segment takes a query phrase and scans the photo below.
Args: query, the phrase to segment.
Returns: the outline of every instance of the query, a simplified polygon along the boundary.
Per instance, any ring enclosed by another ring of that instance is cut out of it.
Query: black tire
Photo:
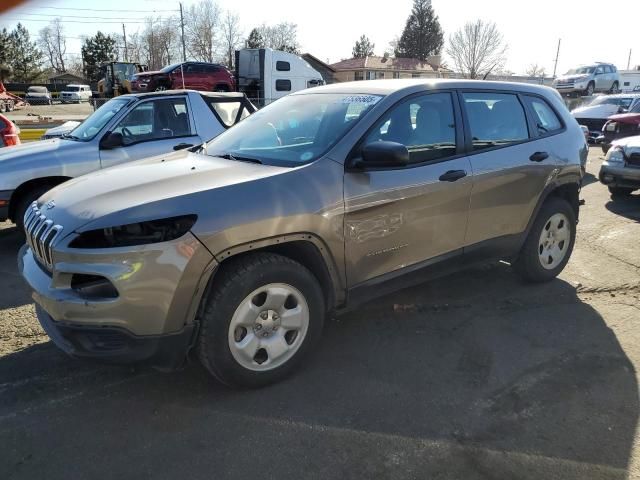
[[[619,89],[619,85],[617,81],[614,81],[610,90],[609,93],[613,94],[617,93],[618,89]]]
[[[54,187],[54,185],[41,185],[26,192],[18,199],[14,215],[14,222],[19,232],[23,233],[24,229],[23,222],[24,216],[28,207],[36,200],[45,193]]]
[[[617,198],[622,198],[629,197],[632,193],[634,190],[633,188],[617,187],[613,186],[609,186],[608,188],[612,198],[614,199]]]
[[[315,276],[304,266],[284,256],[263,252],[258,252],[235,259],[230,259],[217,274],[206,302],[197,343],[197,354],[204,367],[221,382],[233,387],[256,388],[276,382],[291,374],[305,356],[310,352],[321,336],[325,313],[325,303],[321,288]],[[272,283],[284,283],[292,286],[302,293],[309,308],[309,323],[306,335],[297,350],[290,359],[280,366],[268,371],[254,371],[241,365],[232,354],[228,337],[232,317],[243,300],[255,290]]]
[[[611,144],[609,143],[602,143],[601,146],[602,152],[606,155],[610,149],[611,148]]]
[[[536,283],[549,281],[555,278],[565,267],[571,255],[575,243],[576,227],[576,219],[574,210],[566,200],[555,196],[547,199],[539,211],[525,242],[513,266],[516,272],[524,281]],[[554,269],[545,269],[539,257],[539,240],[550,219],[557,213],[563,214],[568,220],[570,232],[568,244],[562,260]]]
[[[592,96],[595,91],[595,86],[594,82],[589,82],[589,83],[586,90],[585,91],[585,95],[588,96]]]

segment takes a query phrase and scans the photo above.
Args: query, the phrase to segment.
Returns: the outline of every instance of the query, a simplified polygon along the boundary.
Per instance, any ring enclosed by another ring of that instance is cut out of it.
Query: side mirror
[[[625,108],[621,106],[619,106],[617,112],[617,113],[621,114],[622,113],[628,113],[628,110]]]
[[[100,149],[111,149],[120,147],[124,146],[122,134],[117,132],[109,132],[100,140]]]
[[[360,168],[369,167],[401,167],[409,164],[409,152],[406,146],[397,142],[383,141],[377,141],[364,146],[361,151],[362,159],[357,162],[355,166]]]

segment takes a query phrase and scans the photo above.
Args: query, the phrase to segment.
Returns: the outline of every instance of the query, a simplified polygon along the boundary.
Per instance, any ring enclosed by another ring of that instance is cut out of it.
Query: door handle
[[[464,170],[451,170],[446,172],[439,177],[439,180],[442,181],[453,182],[465,177],[468,173]]]
[[[184,143],[180,143],[176,145],[173,148],[174,151],[180,150],[192,147],[195,146],[192,144]]]
[[[540,162],[548,158],[548,156],[549,156],[547,152],[535,152],[529,157],[529,161]]]

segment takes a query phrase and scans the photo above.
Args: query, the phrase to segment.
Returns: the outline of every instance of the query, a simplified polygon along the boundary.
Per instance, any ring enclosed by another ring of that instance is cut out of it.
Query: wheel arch
[[[15,221],[14,216],[17,205],[24,194],[37,188],[44,186],[49,186],[52,188],[71,179],[73,177],[59,176],[48,176],[29,180],[23,183],[14,190],[9,201],[9,218],[13,221]]]
[[[267,238],[227,248],[213,255],[223,269],[227,261],[255,252],[264,252],[275,253],[289,258],[308,268],[318,281],[322,289],[327,307],[327,312],[343,305],[345,301],[345,289],[336,265],[330,251],[323,241],[315,235],[310,233],[297,233]]]

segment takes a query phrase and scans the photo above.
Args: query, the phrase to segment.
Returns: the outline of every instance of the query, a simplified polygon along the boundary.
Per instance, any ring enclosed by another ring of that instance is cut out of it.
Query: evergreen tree
[[[246,41],[246,48],[265,48],[265,41],[258,28],[251,29],[251,31]]]
[[[414,0],[413,8],[407,20],[406,25],[395,50],[395,57],[416,58],[425,61],[429,56],[439,54],[444,44],[444,36],[437,16],[434,12],[430,0]]]
[[[28,31],[20,22],[11,33],[6,41],[6,30],[3,30],[0,42],[6,42],[9,47],[9,52],[5,63],[11,67],[13,81],[20,82],[32,82],[42,75],[41,67],[42,59],[42,53],[38,48],[35,42],[32,42]]]
[[[84,64],[84,72],[85,78],[91,82],[98,82],[101,77],[100,64],[117,59],[116,39],[109,35],[104,35],[102,32],[98,31],[95,36],[85,39],[81,51]]]
[[[360,38],[355,44],[352,51],[352,56],[355,58],[363,58],[374,55],[374,49],[375,45],[363,34]]]

